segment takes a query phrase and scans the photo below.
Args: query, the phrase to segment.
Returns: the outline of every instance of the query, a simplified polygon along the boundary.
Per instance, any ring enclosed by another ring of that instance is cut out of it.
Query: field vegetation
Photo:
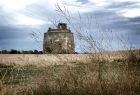
[[[115,59],[112,61],[96,59],[81,61],[79,60],[70,60],[64,61],[61,55],[55,55],[59,60],[59,64],[56,63],[57,61],[53,64],[49,64],[46,60],[46,64],[40,65],[32,63],[25,64],[21,65],[15,63],[7,64],[7,65],[1,61],[0,64],[0,94],[3,95],[78,95],[130,95],[139,95],[140,93],[140,58],[138,58],[130,53],[130,54],[127,58],[123,59],[115,60]],[[88,54],[90,55],[85,55],[93,58],[94,54]],[[38,64],[41,64],[41,60],[40,63]],[[40,55],[37,56],[40,57]],[[76,53],[75,56],[77,55]]]

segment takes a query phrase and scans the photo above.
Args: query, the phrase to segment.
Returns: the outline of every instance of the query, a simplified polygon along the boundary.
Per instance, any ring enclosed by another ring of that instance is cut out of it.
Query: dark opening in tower
[[[67,29],[67,24],[65,23],[59,23],[58,25],[58,29]]]

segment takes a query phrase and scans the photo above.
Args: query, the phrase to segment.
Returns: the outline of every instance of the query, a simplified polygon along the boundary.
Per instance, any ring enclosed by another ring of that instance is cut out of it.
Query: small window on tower
[[[52,40],[50,40],[51,45],[52,44]]]
[[[61,44],[60,42],[58,47],[59,49],[59,51],[61,51],[61,47],[62,49]]]
[[[60,29],[62,29],[62,25],[60,25]]]

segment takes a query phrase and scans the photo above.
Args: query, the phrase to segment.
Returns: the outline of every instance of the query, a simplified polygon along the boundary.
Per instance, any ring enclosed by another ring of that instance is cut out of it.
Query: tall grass
[[[91,63],[70,63],[74,65],[72,66],[65,65],[62,67],[64,68],[59,71],[56,71],[55,73],[55,68],[52,68],[52,70],[51,74],[49,74],[39,86],[39,88],[34,91],[35,94],[44,95],[47,93],[47,95],[136,95],[140,94],[140,75],[139,77],[140,71],[138,70],[140,62],[136,66],[131,66],[131,71],[124,62],[125,60],[124,61],[119,63],[117,62],[110,62],[110,63],[105,61],[95,63],[89,62]],[[98,64],[100,63],[101,68],[98,68],[99,65]]]
[[[137,58],[138,59],[134,61],[132,60],[136,58],[130,56],[127,58],[120,61],[119,62],[115,60],[115,61],[110,62],[106,60],[93,60],[86,62],[74,61],[66,63],[60,65],[58,64],[54,65],[42,66],[31,65],[15,66],[11,66],[1,65],[0,72],[0,94],[3,95],[139,95],[140,93],[140,58]],[[100,63],[100,68],[99,66]]]

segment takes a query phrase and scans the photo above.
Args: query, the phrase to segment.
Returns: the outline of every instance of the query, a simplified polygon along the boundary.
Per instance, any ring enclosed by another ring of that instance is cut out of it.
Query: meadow
[[[113,51],[111,52],[105,52],[94,54],[96,53],[88,54],[35,54],[37,55],[31,54],[33,55],[27,54],[1,54],[0,57],[0,95],[139,95],[140,93],[140,60],[139,56],[140,52],[138,50],[137,52],[131,51]]]

